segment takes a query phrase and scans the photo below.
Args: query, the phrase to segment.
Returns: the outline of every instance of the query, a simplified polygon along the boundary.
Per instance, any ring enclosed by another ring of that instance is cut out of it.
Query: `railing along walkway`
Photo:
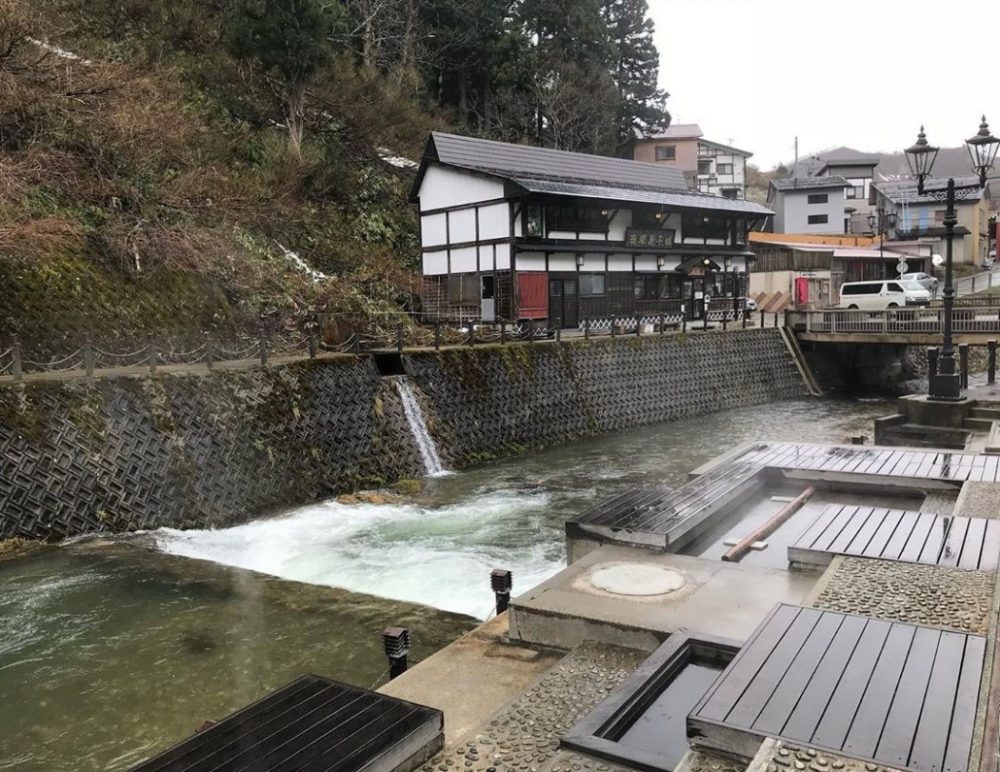
[[[873,311],[850,309],[835,309],[789,312],[789,322],[798,332],[808,334],[924,335],[940,335],[943,328],[943,309],[934,307],[916,308],[901,308]],[[953,334],[1000,334],[1000,303],[995,301],[989,306],[955,307],[953,311]]]

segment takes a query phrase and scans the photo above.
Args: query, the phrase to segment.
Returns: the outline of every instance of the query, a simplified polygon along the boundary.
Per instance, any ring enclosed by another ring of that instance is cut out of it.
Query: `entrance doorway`
[[[703,277],[695,276],[686,276],[683,282],[683,296],[687,311],[687,315],[689,319],[702,319],[704,312],[704,281]]]
[[[578,327],[577,281],[575,277],[570,278],[550,277],[549,282],[549,311],[550,319],[553,324],[559,319],[563,328]]]
[[[496,319],[495,294],[495,278],[493,274],[483,274],[481,277],[481,321],[484,323],[493,323]]]

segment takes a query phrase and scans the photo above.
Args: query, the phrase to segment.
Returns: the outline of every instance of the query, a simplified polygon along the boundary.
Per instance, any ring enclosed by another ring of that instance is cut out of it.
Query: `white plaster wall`
[[[509,270],[511,267],[511,248],[509,244],[495,244],[496,258],[496,270]]]
[[[604,255],[589,253],[583,256],[584,263],[580,270],[584,272],[605,272],[605,260]]]
[[[577,271],[575,253],[556,253],[549,256],[549,271]]]
[[[421,219],[421,245],[425,247],[441,245],[445,244],[447,239],[446,215],[442,213],[433,215],[424,215]]]
[[[484,240],[509,237],[509,204],[501,203],[480,208],[479,215],[480,238]]]
[[[475,241],[476,239],[476,232],[475,209],[463,209],[448,213],[449,221],[450,243],[454,244]]]
[[[632,271],[632,260],[631,255],[614,254],[608,256],[608,271]]]
[[[492,272],[494,269],[494,245],[480,246],[478,250],[479,260],[479,270],[485,272]]]
[[[468,248],[456,249],[451,251],[451,267],[453,273],[474,272],[478,270],[477,247],[469,247]]]
[[[431,164],[426,170],[419,192],[419,204],[422,211],[500,198],[504,197],[504,186],[501,181],[483,176],[459,171]]]
[[[446,251],[438,251],[436,252],[428,252],[423,254],[423,275],[439,275],[448,273],[448,259]]]
[[[528,270],[529,271],[540,271],[545,270],[545,259],[543,254],[539,253],[522,252],[517,254],[516,259],[516,269],[520,271]]]
[[[627,209],[620,209],[614,216],[609,224],[609,230],[608,239],[614,241],[623,241],[625,237],[625,231],[631,224],[631,210]]]

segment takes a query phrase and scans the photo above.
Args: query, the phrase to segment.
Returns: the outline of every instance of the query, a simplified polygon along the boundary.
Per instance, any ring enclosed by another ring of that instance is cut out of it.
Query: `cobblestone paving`
[[[922,512],[945,516],[950,516],[953,514],[958,497],[958,493],[953,491],[931,491],[927,495],[921,505],[920,510]]]
[[[923,624],[976,634],[986,634],[995,577],[991,572],[976,571],[871,559],[842,557],[826,581],[826,585],[813,604],[820,608],[918,624]]]
[[[955,516],[975,517],[989,519],[1000,519],[1000,484],[988,482],[967,481],[964,485],[954,512]]]
[[[893,768],[836,755],[806,747],[778,741],[766,767],[766,772],[797,772],[804,770],[811,772],[890,772]]]
[[[559,738],[604,698],[648,656],[647,652],[588,643],[577,648],[543,676],[541,680],[498,713],[475,739],[446,749],[420,768],[425,772],[487,772],[541,772],[543,765],[555,772],[557,767],[551,765],[558,750]],[[582,760],[565,762],[570,766],[559,766],[559,771],[585,769],[609,772],[613,766],[603,762],[575,757]]]

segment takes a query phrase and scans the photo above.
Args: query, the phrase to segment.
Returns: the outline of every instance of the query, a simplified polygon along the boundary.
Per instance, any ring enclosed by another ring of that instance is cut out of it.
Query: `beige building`
[[[744,199],[746,191],[746,172],[747,160],[753,153],[721,143],[705,139],[698,124],[678,124],[652,136],[636,139],[633,148],[633,160],[661,164],[682,170],[690,188],[699,192],[735,199]]]
[[[872,186],[872,202],[875,208],[897,212],[896,230],[890,232],[889,238],[894,241],[907,241],[936,242],[932,247],[935,253],[945,255],[945,229],[944,222],[946,205],[943,199],[929,193],[919,194],[914,179],[875,182]],[[991,198],[990,187],[962,192],[965,196],[956,202],[957,221],[953,246],[953,262],[981,266],[987,257],[990,247],[989,225]],[[945,180],[932,179],[925,182],[925,190],[944,189]],[[976,178],[956,178],[956,185],[975,184]]]

